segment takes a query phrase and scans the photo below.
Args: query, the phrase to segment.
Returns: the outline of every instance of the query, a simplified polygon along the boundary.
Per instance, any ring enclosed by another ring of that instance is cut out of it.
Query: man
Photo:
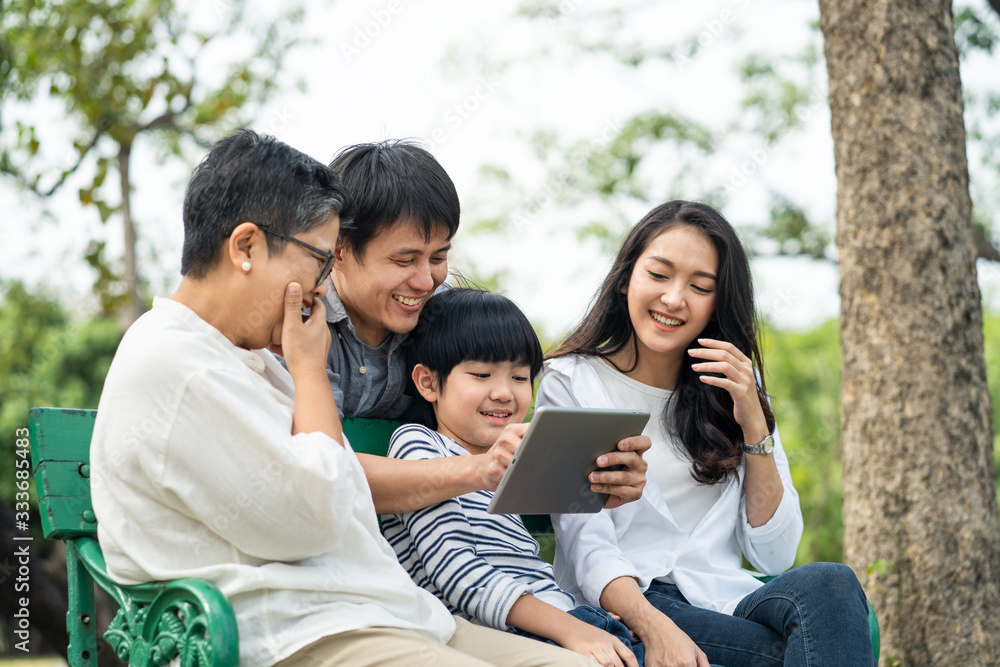
[[[93,505],[109,574],[122,585],[190,577],[208,580],[220,588],[234,607],[240,638],[240,664],[249,667],[316,667],[348,664],[372,667],[422,665],[594,665],[571,652],[455,619],[435,598],[412,582],[379,532],[365,473],[344,441],[324,362],[331,342],[322,304],[342,213],[348,218],[347,194],[330,168],[275,140],[245,130],[218,143],[196,170],[185,195],[182,282],[169,298],[161,298],[125,333],[104,384],[91,449]],[[283,352],[287,371],[263,347]]]
[[[403,418],[413,398],[406,394],[405,342],[429,296],[445,281],[451,240],[459,226],[460,204],[453,182],[432,154],[414,144],[400,140],[347,147],[329,164],[347,186],[357,210],[352,221],[343,224],[336,247],[332,286],[324,300],[332,341],[327,368],[342,416],[393,419]],[[509,432],[487,454],[449,459],[409,461],[360,454],[379,514],[410,512],[472,491],[495,490],[527,426],[509,426]],[[650,446],[648,437],[639,436],[619,442],[619,451],[608,453],[600,466],[624,466],[624,470],[595,472],[591,477],[593,490],[610,494],[608,508],[638,499],[645,483],[645,465],[640,454]]]

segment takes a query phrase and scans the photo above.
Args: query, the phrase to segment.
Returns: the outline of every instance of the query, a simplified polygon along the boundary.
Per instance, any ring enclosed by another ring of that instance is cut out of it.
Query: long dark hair
[[[748,256],[735,230],[717,210],[703,203],[674,200],[654,208],[630,231],[618,253],[611,271],[600,288],[588,313],[552,357],[575,354],[609,357],[631,345],[633,362],[631,368],[619,369],[623,374],[633,370],[638,362],[638,343],[629,313],[627,297],[622,291],[628,286],[637,261],[653,239],[675,226],[688,225],[702,232],[715,246],[719,262],[714,316],[698,338],[711,338],[730,342],[747,355],[758,372],[758,395],[769,431],[773,431],[774,417],[767,400],[759,341],[759,326],[755,308]],[[739,467],[742,456],[742,429],[733,417],[733,401],[728,391],[702,383],[690,366],[700,361],[685,353],[676,385],[662,417],[668,433],[680,441],[692,461],[692,475],[698,482],[713,484],[724,480]],[[698,346],[696,339],[690,346]]]

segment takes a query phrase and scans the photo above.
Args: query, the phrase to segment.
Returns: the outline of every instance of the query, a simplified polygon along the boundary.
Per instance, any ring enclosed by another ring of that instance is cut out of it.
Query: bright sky
[[[518,0],[475,3],[458,1],[371,0],[331,3],[311,0],[303,32],[317,43],[299,50],[286,66],[287,89],[273,98],[254,125],[326,163],[342,145],[390,138],[410,137],[424,140],[455,181],[463,204],[462,228],[456,239],[453,269],[507,270],[504,289],[552,337],[561,335],[581,316],[611,261],[594,243],[579,243],[572,230],[585,221],[555,203],[542,206],[530,226],[507,225],[504,232],[484,238],[465,233],[473,223],[505,211],[504,190],[485,186],[478,172],[483,164],[503,165],[513,176],[512,192],[543,193],[547,175],[526,141],[538,129],[557,130],[564,140],[596,140],[638,111],[668,108],[719,128],[734,116],[740,94],[733,71],[736,63],[753,49],[795,55],[810,41],[819,42],[807,26],[819,18],[816,3],[793,0],[725,0],[613,3],[631,8],[619,23],[592,20],[607,3],[602,0],[563,0],[558,20],[517,18]],[[815,103],[809,107],[806,128],[792,134],[764,154],[759,144],[735,142],[723,148],[699,178],[704,190],[684,193],[691,200],[745,172],[723,212],[739,227],[757,225],[766,220],[769,189],[792,194],[814,219],[834,228],[836,188],[824,81]],[[102,227],[95,209],[81,210],[75,197],[81,178],[68,185],[52,203],[53,220],[43,221],[38,204],[0,180],[0,277],[44,281],[85,302],[93,274],[80,258],[88,238],[106,239],[110,256],[120,256],[122,233],[117,219]],[[134,156],[134,214],[140,228],[140,268],[151,281],[153,293],[167,293],[177,284],[181,237],[180,209],[185,182],[194,163],[160,163],[148,145],[139,145]],[[783,327],[809,327],[838,313],[836,266],[799,259],[760,259],[754,265],[761,310]],[[685,66],[659,64],[632,70],[612,63],[608,57],[583,54],[569,43],[575,33],[606,36],[621,44],[669,45],[683,38],[697,38],[704,48]],[[208,29],[224,24],[230,4],[219,0],[200,4],[199,24]],[[996,305],[1000,299],[1000,268],[981,264],[981,284]],[[61,126],[59,105],[36,105],[30,112]],[[620,212],[633,223],[650,207]],[[254,10],[273,11],[263,0],[249,1]],[[305,94],[290,86],[298,77],[307,83]],[[662,170],[670,172],[670,155],[664,155]]]

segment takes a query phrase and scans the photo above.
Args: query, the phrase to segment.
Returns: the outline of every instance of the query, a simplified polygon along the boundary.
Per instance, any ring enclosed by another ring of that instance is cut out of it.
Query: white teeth
[[[487,416],[499,418],[507,418],[509,415],[505,413],[504,414],[491,412],[483,412],[480,414],[483,414]]]
[[[420,298],[410,298],[399,296],[394,295],[393,299],[394,298],[399,302],[404,305],[411,306],[415,306],[420,304],[421,300]]]
[[[665,317],[656,313],[651,311],[653,318],[658,322],[666,326],[679,326],[683,324],[683,321]]]

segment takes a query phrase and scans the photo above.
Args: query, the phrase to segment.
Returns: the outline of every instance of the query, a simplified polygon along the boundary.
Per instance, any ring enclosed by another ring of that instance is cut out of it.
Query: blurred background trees
[[[136,253],[137,226],[132,213],[132,151],[138,141],[153,142],[162,159],[191,156],[190,148],[207,149],[216,139],[249,122],[254,111],[278,89],[283,61],[299,40],[296,29],[302,18],[302,8],[292,5],[270,21],[249,13],[245,2],[181,3],[167,0],[8,0],[3,9],[0,93],[25,102],[46,98],[62,104],[71,138],[71,149],[55,128],[42,126],[29,116],[7,120],[0,144],[0,171],[40,197],[51,197],[79,170],[87,171],[87,183],[79,189],[80,205],[97,207],[102,222],[120,219],[125,240],[123,258],[108,258],[101,243],[91,243],[85,257],[99,276],[94,285],[104,313],[117,313],[124,331],[146,308]],[[49,143],[63,147],[63,151],[52,150]],[[205,21],[206,13],[219,20]]]

